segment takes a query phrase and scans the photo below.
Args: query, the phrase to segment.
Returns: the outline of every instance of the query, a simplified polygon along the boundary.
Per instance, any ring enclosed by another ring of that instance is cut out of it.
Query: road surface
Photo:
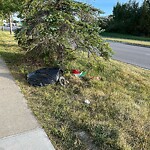
[[[109,42],[111,47],[115,53],[113,57],[113,59],[114,59],[127,63],[135,65],[146,69],[150,69],[150,48],[138,46],[129,45],[121,43],[113,42]]]
[[[10,27],[5,27],[4,25],[4,31],[9,31],[10,29]],[[17,26],[13,26],[12,29],[13,31],[17,29],[18,27]],[[2,26],[0,26],[0,30],[2,30]]]

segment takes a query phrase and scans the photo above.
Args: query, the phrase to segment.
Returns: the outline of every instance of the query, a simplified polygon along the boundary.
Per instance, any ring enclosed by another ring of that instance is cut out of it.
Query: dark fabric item
[[[44,86],[49,84],[53,84],[59,82],[59,78],[63,75],[63,70],[62,70],[59,68],[43,68],[41,69],[40,69],[28,74],[27,77],[27,79],[28,83],[32,85],[33,86]]]

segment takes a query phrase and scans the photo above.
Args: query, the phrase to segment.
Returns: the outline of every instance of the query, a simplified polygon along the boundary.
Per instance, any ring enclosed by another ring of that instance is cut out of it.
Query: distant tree
[[[112,16],[110,14],[109,16],[103,17],[99,17],[99,22],[98,20],[99,27],[105,30],[107,28],[108,28],[109,25],[112,19]]]
[[[13,13],[18,11],[22,9],[21,8],[23,4],[25,1],[26,0],[0,0],[0,14],[6,18],[9,18],[10,30],[10,34],[12,34],[12,15]]]
[[[20,21],[14,20],[13,19],[13,23],[18,23]]]
[[[143,5],[141,7],[141,11],[140,26],[140,31],[145,35],[150,36],[150,0],[144,0]]]
[[[131,0],[127,3],[121,4],[118,2],[116,6],[114,7],[113,12],[113,22],[111,22],[110,29],[111,30],[116,31],[114,32],[129,33],[131,34],[136,32],[136,26],[138,23],[139,16],[138,15],[139,7],[139,3],[135,1],[131,1]]]
[[[113,11],[113,18],[109,24],[107,29],[106,29],[107,31],[123,33],[139,35],[145,35],[150,36],[150,0],[144,0],[143,4],[140,6],[138,2],[134,0],[129,0],[129,2],[121,4],[122,3],[117,2],[116,6],[114,6]]]

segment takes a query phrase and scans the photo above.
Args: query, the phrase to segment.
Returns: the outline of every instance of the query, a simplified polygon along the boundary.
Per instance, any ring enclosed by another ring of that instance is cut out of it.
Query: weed
[[[107,150],[146,150],[150,149],[149,144],[149,128],[150,84],[150,71],[115,61],[114,60],[106,61],[95,56],[96,60],[90,56],[89,60],[86,53],[75,54],[76,59],[69,60],[65,65],[65,76],[70,83],[64,88],[58,85],[51,85],[44,87],[36,88],[27,84],[25,77],[27,73],[45,66],[39,62],[35,62],[29,59],[27,59],[25,55],[17,45],[12,36],[11,36],[6,32],[0,32],[0,54],[5,60],[27,100],[28,104],[53,143],[56,149],[61,150],[82,150],[87,149],[84,138],[83,140],[76,135],[77,132],[84,133],[89,136],[89,143],[94,143],[98,149]],[[82,79],[75,77],[70,73],[72,69],[77,69],[87,72],[86,77]],[[89,100],[91,104],[86,104],[84,100]]]

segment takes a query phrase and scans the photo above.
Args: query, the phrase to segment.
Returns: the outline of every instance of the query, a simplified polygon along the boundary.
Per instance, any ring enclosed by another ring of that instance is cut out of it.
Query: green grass
[[[133,40],[146,41],[150,41],[150,38],[146,37],[136,36],[125,34],[116,33],[102,32],[101,35],[105,37],[111,37],[123,39],[129,39]]]
[[[101,34],[105,40],[108,40],[113,41],[126,43],[135,45],[139,45],[143,46],[150,47],[150,38],[146,37],[135,36],[123,34],[115,33],[102,32],[104,33],[101,33]]]
[[[69,83],[65,88],[58,85],[51,85],[44,87],[33,87],[27,84],[25,77],[26,74],[38,68],[45,67],[41,63],[32,61],[26,58],[24,53],[17,45],[12,36],[11,36],[6,32],[0,32],[0,54],[5,60],[27,100],[30,107],[40,123],[48,135],[57,150],[83,150],[87,149],[87,145],[93,147],[92,150],[96,149],[101,150],[150,150],[149,128],[150,88],[150,71],[115,61],[114,60],[106,61],[98,57],[96,62],[93,58],[87,59],[85,53],[75,54],[77,59],[68,61],[66,64],[65,76]],[[86,78],[82,79],[82,80],[73,76],[70,72],[71,69],[79,69],[87,72]],[[89,105],[84,102],[87,98],[90,102]],[[81,136],[81,132],[85,134],[85,136]]]

